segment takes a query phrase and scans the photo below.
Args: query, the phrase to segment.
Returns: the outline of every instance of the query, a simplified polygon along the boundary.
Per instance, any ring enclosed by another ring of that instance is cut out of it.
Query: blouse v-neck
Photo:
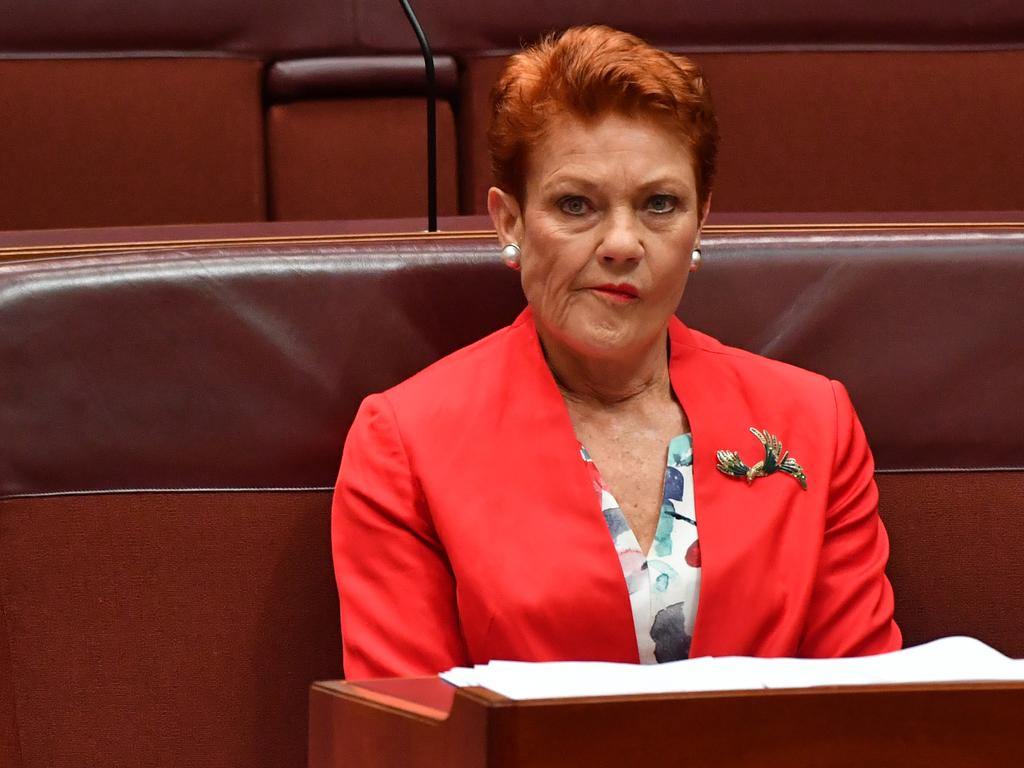
[[[603,480],[597,467],[584,446],[580,444],[581,457],[587,464],[607,527],[615,545],[629,594],[637,640],[639,660],[643,663],[660,663],[688,658],[700,588],[700,555],[693,489],[691,434],[685,433],[673,438],[668,445],[662,502],[656,531],[648,553],[644,553],[620,506]]]

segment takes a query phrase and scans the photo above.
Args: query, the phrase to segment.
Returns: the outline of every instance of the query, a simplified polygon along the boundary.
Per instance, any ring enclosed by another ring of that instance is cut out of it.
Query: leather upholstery
[[[399,381],[438,357],[510,321],[524,303],[515,276],[500,265],[494,241],[412,237],[362,243],[254,244],[129,252],[6,263],[0,272],[0,357],[19,375],[0,378],[0,433],[11,437],[0,444],[0,495],[137,488],[328,487],[333,481],[342,437],[361,397]],[[1007,357],[1004,334],[1018,322],[1024,229],[861,232],[855,230],[804,234],[736,233],[704,236],[706,263],[688,287],[680,315],[694,327],[736,345],[839,378],[847,385],[882,469],[1024,467],[1024,412],[1005,406],[1019,398],[1019,372]]]
[[[301,59],[275,62],[267,69],[266,96],[271,101],[285,101],[303,98],[369,96],[395,96],[424,95],[426,91],[425,66],[422,56],[352,56],[345,57]],[[435,92],[439,98],[449,98],[457,92],[458,74],[456,60],[449,56],[434,56]]]
[[[359,400],[512,319],[523,303],[515,275],[499,265],[494,239],[482,235],[328,236],[315,225],[304,239],[293,225],[283,241],[280,227],[235,231],[236,240],[161,244],[144,230],[122,246],[67,248],[55,255],[0,261],[0,517],[0,705],[0,759],[14,768],[111,764],[272,767],[304,764],[307,683],[340,674],[340,648],[328,541],[330,492],[346,430]],[[898,227],[719,227],[705,236],[705,263],[688,287],[681,314],[690,324],[735,344],[838,377],[847,384],[877,456],[882,516],[890,532],[897,617],[909,645],[956,632],[975,635],[1010,654],[1024,656],[1019,556],[1024,537],[1017,510],[1024,483],[1019,346],[1014,336],[1023,286],[1024,227]]]

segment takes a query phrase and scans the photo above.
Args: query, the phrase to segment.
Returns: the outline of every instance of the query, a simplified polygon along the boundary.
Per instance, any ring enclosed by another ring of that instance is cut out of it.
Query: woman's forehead
[[[629,117],[613,113],[592,119],[583,119],[571,116],[561,117],[554,121],[529,153],[527,186],[545,186],[567,181],[606,183],[610,176],[642,184],[671,180],[694,184],[692,155],[686,141],[678,134],[654,119]]]

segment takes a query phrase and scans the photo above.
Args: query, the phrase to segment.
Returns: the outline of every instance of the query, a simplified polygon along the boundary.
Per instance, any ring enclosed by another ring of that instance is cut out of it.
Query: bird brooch
[[[750,485],[755,478],[765,477],[780,471],[795,478],[803,489],[807,490],[807,480],[803,469],[797,461],[790,456],[788,451],[783,453],[781,441],[775,436],[767,432],[751,427],[750,432],[763,444],[765,451],[764,459],[749,467],[745,464],[736,451],[719,450],[716,455],[718,461],[716,468],[721,472],[732,477],[745,478]]]

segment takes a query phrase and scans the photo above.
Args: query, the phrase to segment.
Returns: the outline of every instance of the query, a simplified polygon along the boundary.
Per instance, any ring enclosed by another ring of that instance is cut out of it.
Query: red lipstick
[[[627,283],[621,283],[619,284],[605,284],[593,287],[594,290],[609,298],[620,301],[627,302],[637,299],[639,296],[639,292],[637,288],[631,284]]]

